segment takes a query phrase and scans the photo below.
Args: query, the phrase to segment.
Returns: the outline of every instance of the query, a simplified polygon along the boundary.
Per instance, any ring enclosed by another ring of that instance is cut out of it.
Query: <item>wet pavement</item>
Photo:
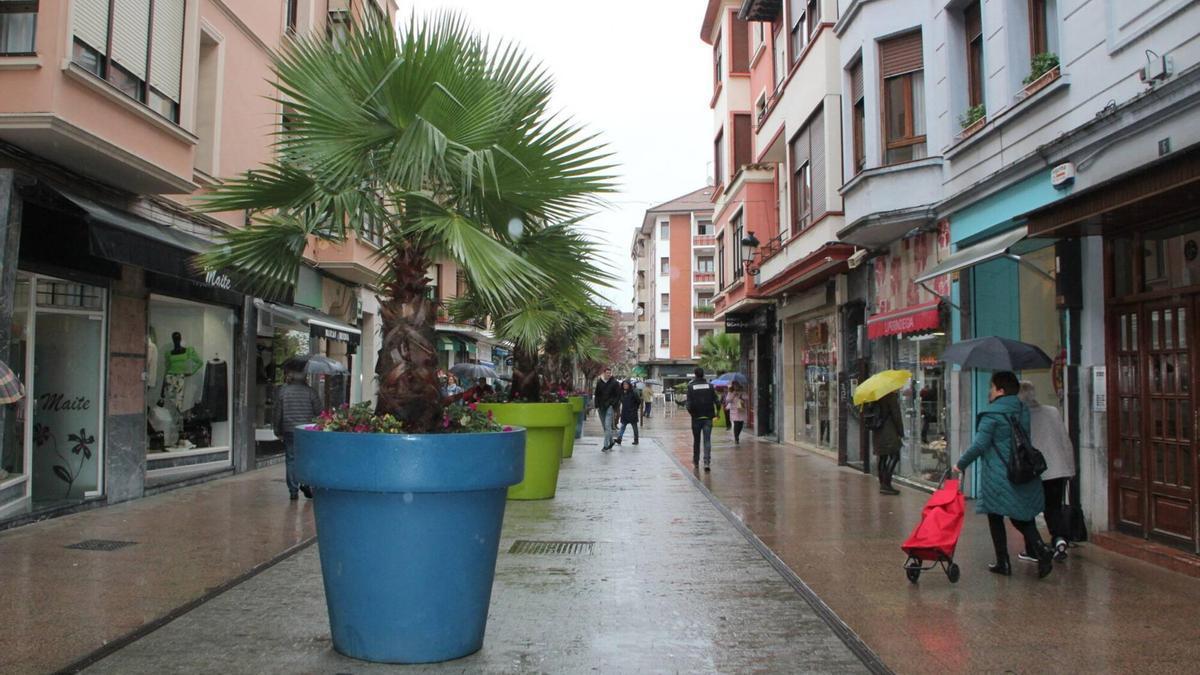
[[[651,419],[641,444],[602,455],[594,438],[585,439],[563,466],[556,500],[508,503],[487,640],[479,654],[439,666],[404,668],[373,666],[341,657],[331,650],[312,526],[310,503],[287,501],[280,466],[0,533],[0,567],[6,579],[0,609],[0,673],[37,673],[90,663],[89,672],[634,672],[864,672],[878,658],[895,672],[1200,672],[1200,581],[1087,545],[1079,546],[1046,580],[1038,581],[1031,565],[1015,562],[1017,536],[1009,537],[1017,572],[1009,579],[989,574],[990,543],[984,518],[970,513],[957,556],[963,579],[954,586],[938,571],[925,572],[916,586],[905,581],[899,544],[915,524],[928,494],[904,488],[900,497],[879,496],[875,479],[798,448],[758,441],[747,433],[736,448],[725,430],[714,432],[713,472],[693,471],[686,414]],[[590,555],[511,555],[517,539],[595,542]],[[64,548],[89,538],[137,542],[110,552]],[[587,433],[599,434],[593,415]]]

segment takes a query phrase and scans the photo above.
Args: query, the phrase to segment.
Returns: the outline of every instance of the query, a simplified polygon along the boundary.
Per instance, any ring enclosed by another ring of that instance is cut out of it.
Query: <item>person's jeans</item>
[[[299,484],[295,476],[295,458],[294,433],[285,433],[282,438],[285,452],[286,483],[289,493],[294,495],[298,493],[299,488]]]
[[[1053,541],[1061,538],[1068,539],[1069,530],[1067,520],[1067,512],[1064,506],[1064,499],[1070,478],[1064,477],[1042,481],[1043,485],[1045,498],[1044,515]]]
[[[609,406],[600,412],[600,419],[604,433],[604,447],[609,447],[614,444],[613,437],[613,423],[615,410]]]
[[[634,440],[636,444],[639,440],[639,425],[637,421],[627,422],[622,421],[617,436],[618,440],[623,439],[625,431],[628,426],[632,426],[633,430]]]
[[[644,410],[643,417],[650,417],[652,405],[651,402],[644,402]]]
[[[704,461],[706,465],[710,463],[711,459],[712,418],[693,418],[692,423],[693,445],[693,464],[699,464],[701,441],[703,439]]]
[[[1008,558],[1006,529],[1003,516],[989,513],[987,519],[997,561]],[[1025,550],[1031,555],[1036,556],[1044,545],[1034,522],[1008,518],[1014,527],[1020,532],[1025,540]]]

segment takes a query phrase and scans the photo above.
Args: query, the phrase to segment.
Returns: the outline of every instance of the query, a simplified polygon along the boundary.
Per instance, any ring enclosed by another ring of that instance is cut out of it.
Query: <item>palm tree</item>
[[[736,335],[722,332],[708,335],[701,340],[701,355],[699,365],[707,371],[717,374],[733,371],[737,368],[740,358],[740,338]]]
[[[382,225],[385,272],[379,281],[382,340],[376,372],[379,382],[377,413],[392,413],[414,432],[430,431],[441,416],[436,377],[435,326],[437,306],[429,294],[428,266],[441,256],[453,259],[466,271],[472,291],[493,306],[517,305],[555,290],[564,302],[587,302],[583,284],[604,281],[605,276],[585,257],[593,253],[573,229],[574,221],[614,188],[604,147],[570,120],[550,113],[551,79],[544,69],[512,44],[488,44],[454,14],[444,13],[425,19],[412,18],[399,35],[382,20],[372,18],[337,47],[321,36],[297,37],[275,56],[278,98],[288,111],[286,127],[278,135],[276,160],[223,183],[204,200],[208,211],[248,210],[254,217],[249,227],[226,234],[224,243],[200,259],[205,268],[227,270],[259,294],[278,294],[294,284],[302,254],[311,239],[343,242],[352,234]],[[564,286],[556,278],[566,273],[580,283]],[[542,249],[527,242],[559,243]]]

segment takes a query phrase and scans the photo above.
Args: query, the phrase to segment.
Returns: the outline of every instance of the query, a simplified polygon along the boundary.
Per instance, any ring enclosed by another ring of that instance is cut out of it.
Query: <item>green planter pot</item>
[[[574,427],[575,418],[569,403],[481,403],[479,409],[486,412],[491,411],[499,424],[526,428],[525,463],[524,480],[508,488],[508,499],[519,500],[533,500],[554,498],[565,436],[564,428],[568,426]]]
[[[584,400],[582,396],[573,396],[569,398],[573,419],[571,424],[564,429],[564,435],[562,455],[563,458],[570,458],[573,454],[574,441],[581,436],[584,406]]]

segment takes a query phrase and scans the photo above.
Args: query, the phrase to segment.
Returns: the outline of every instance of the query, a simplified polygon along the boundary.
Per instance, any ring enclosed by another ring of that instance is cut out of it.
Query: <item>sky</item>
[[[611,0],[585,3],[579,0],[399,0],[402,27],[412,11],[423,14],[447,8],[462,12],[478,31],[492,37],[514,41],[546,65],[556,82],[553,105],[598,134],[615,154],[621,188],[610,198],[610,208],[589,218],[583,226],[602,247],[606,266],[619,277],[616,288],[602,291],[603,298],[620,310],[633,309],[631,244],[634,230],[640,225],[646,209],[705,186],[711,167],[712,114],[708,106],[711,89],[710,71],[711,49],[698,38],[706,4],[705,0]]]

